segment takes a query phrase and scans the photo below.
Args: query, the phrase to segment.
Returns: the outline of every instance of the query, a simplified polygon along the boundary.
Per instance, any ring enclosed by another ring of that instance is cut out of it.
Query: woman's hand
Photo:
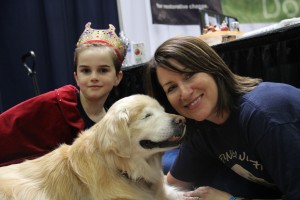
[[[229,200],[231,196],[230,194],[219,190],[208,186],[203,186],[205,187],[200,187],[192,191],[184,193],[184,200]]]

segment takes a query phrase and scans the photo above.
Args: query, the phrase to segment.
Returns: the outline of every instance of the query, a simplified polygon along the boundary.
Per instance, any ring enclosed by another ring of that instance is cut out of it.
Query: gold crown
[[[127,46],[126,42],[121,40],[117,35],[115,32],[115,27],[111,24],[109,24],[109,29],[103,30],[99,30],[93,29],[89,26],[91,26],[91,22],[89,22],[85,25],[85,29],[81,35],[77,43],[77,47],[78,47],[85,44],[98,43],[113,47],[121,63],[124,59],[126,55],[127,51]]]

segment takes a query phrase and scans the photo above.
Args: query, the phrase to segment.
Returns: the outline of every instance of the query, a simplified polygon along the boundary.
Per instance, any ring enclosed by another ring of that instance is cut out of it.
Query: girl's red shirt
[[[11,108],[0,115],[0,166],[2,166],[19,163],[27,159],[33,159],[41,156],[49,152],[64,143],[71,144],[76,137],[80,130],[84,130],[84,122],[77,108],[77,93],[79,92],[77,88],[71,85],[67,85],[62,87],[27,100]]]

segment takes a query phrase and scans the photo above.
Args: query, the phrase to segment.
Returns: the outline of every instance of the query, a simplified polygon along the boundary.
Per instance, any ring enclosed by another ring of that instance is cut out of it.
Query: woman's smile
[[[190,103],[184,106],[186,107],[191,110],[192,110],[200,106],[201,104],[202,99],[203,95],[202,93],[200,96],[199,96]]]

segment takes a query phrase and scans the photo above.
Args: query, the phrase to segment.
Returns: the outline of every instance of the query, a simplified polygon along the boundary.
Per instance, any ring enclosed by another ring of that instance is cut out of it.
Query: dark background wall
[[[85,25],[88,21],[92,22],[92,28],[99,29],[104,29],[108,28],[108,24],[113,24],[116,28],[116,32],[120,33],[116,0],[111,0],[107,1],[101,0],[22,0],[2,0],[0,3],[0,101],[0,113],[17,104],[35,95],[32,78],[28,76],[28,72],[21,61],[22,55],[30,51],[34,51],[36,58],[36,76],[40,92],[43,93],[66,84],[74,84],[73,75],[73,54],[77,40],[83,31]],[[30,67],[32,63],[30,58],[27,62]]]

